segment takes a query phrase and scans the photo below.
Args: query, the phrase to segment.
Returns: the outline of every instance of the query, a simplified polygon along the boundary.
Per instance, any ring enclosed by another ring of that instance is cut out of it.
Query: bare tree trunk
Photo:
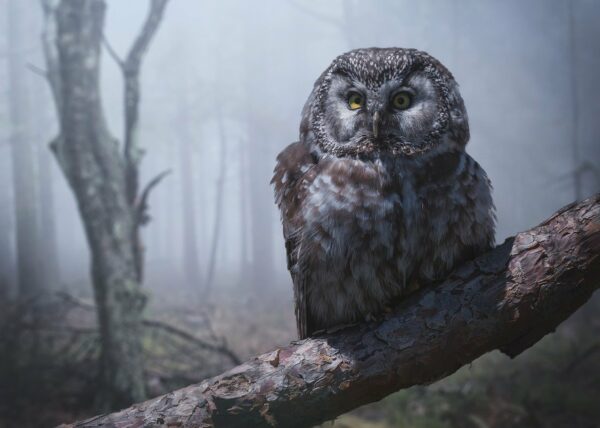
[[[179,112],[177,116],[181,122],[177,124],[179,131],[179,150],[182,184],[181,182],[182,222],[183,264],[185,280],[194,292],[199,292],[201,284],[199,264],[199,260],[196,224],[197,226],[196,199],[196,191],[194,169],[194,149],[190,127],[191,123],[189,113],[191,107],[187,101],[180,104]]]
[[[245,65],[247,69],[245,86],[247,90],[246,106],[247,136],[249,146],[246,152],[249,167],[247,176],[249,185],[248,199],[250,228],[249,233],[252,264],[250,274],[252,287],[267,287],[272,285],[274,228],[272,204],[268,203],[272,200],[272,191],[269,183],[272,169],[271,157],[268,148],[271,144],[269,137],[268,129],[272,125],[269,120],[269,112],[264,109],[259,98],[255,96],[255,88],[269,86],[268,71],[262,58],[268,51],[268,46],[262,41],[256,40],[256,32],[253,27],[265,24],[256,19],[266,19],[257,15],[254,20],[247,20],[245,41],[255,49],[246,49]],[[256,46],[260,46],[259,53],[256,52]]]
[[[217,252],[221,226],[223,213],[223,199],[224,187],[227,170],[227,161],[226,157],[227,145],[227,138],[223,121],[223,113],[219,104],[217,115],[219,138],[220,157],[219,164],[219,173],[216,184],[215,207],[215,215],[211,243],[205,288],[206,292],[209,293],[213,282],[217,256]]]
[[[239,145],[239,149],[238,153],[239,157],[239,193],[240,197],[239,202],[240,236],[240,265],[239,269],[240,277],[240,281],[245,282],[250,263],[248,254],[249,218],[248,195],[248,183],[247,151],[246,147],[247,143],[244,139],[240,138],[238,145]]]
[[[52,145],[56,158],[75,195],[91,252],[91,269],[101,337],[102,407],[111,408],[118,407],[145,398],[144,373],[141,338],[142,313],[147,299],[141,288],[142,272],[142,252],[139,240],[139,228],[147,219],[147,200],[149,191],[162,176],[154,178],[142,192],[138,192],[137,169],[141,156],[136,139],[140,63],[160,20],[167,0],[153,0],[149,15],[125,62],[120,63],[123,67],[125,79],[126,138],[123,152],[107,128],[101,104],[99,82],[101,45],[106,5],[103,0],[63,0],[55,7],[52,0],[42,0],[46,16],[44,43],[49,81],[53,92],[60,122],[60,133]]]
[[[11,188],[12,182],[12,173],[11,156],[4,156],[3,152],[0,158],[0,170],[2,173],[0,180],[0,299],[8,299],[13,293],[14,287],[14,246],[13,205]],[[0,150],[9,150],[6,144]]]
[[[160,426],[211,427],[310,427],[370,402],[376,401],[397,390],[420,384],[427,384],[447,376],[487,352],[498,349],[513,357],[526,350],[555,328],[591,297],[592,293],[600,287],[600,194],[579,203],[565,207],[542,224],[507,241],[502,245],[459,267],[441,284],[420,291],[400,303],[381,321],[361,324],[297,342],[251,359],[226,373],[110,415],[104,415],[66,427],[131,426],[156,427]]]
[[[40,236],[39,243],[39,252],[41,261],[40,268],[46,288],[58,288],[60,284],[60,275],[55,216],[54,189],[54,178],[51,152],[43,140],[47,137],[46,132],[50,127],[48,114],[51,107],[46,96],[37,96],[36,117],[39,126],[35,132],[38,172],[38,193]],[[45,88],[37,88],[39,83],[36,83],[36,93],[40,94]]]
[[[28,103],[27,72],[24,55],[26,49],[25,38],[27,23],[25,19],[25,9],[29,6],[23,2],[11,1],[8,5],[8,33],[9,45],[12,53],[9,57],[8,85],[10,89],[9,106],[10,114],[13,175],[15,220],[16,224],[16,252],[18,291],[20,297],[29,298],[38,294],[42,289],[40,282],[38,253],[37,255],[38,231],[36,195],[36,172],[33,139],[29,132],[31,128],[28,119],[30,115]]]
[[[9,208],[13,206],[12,202],[9,197],[10,193],[8,184],[13,182],[3,180],[0,184],[0,301],[8,299],[13,288],[13,236],[12,231],[14,230],[11,213]],[[6,165],[10,162],[10,157],[2,159],[2,163]]]

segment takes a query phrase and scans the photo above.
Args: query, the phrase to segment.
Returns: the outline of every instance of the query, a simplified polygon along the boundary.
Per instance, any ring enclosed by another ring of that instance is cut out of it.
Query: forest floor
[[[497,352],[487,354],[443,380],[428,386],[415,387],[393,394],[379,402],[364,406],[337,419],[333,425],[337,428],[538,428],[599,428],[600,422],[600,296],[598,294],[555,332],[513,360]],[[95,368],[98,357],[98,341],[93,310],[85,306],[92,301],[84,295],[72,301],[56,296],[43,304],[40,316],[13,307],[0,308],[0,389],[0,427],[43,427],[91,416],[94,412]],[[287,291],[267,290],[259,294],[238,285],[232,284],[212,292],[210,300],[201,301],[188,293],[161,293],[161,299],[154,297],[147,310],[148,318],[191,332],[202,341],[229,350],[241,360],[286,344],[295,338],[292,298]],[[234,362],[226,353],[209,351],[161,328],[149,328],[144,338],[149,394],[155,396],[219,373],[233,366]]]

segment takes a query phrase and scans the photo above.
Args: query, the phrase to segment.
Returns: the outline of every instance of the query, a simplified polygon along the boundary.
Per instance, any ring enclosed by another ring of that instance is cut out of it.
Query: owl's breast
[[[333,288],[337,293],[342,286],[346,295],[361,294],[359,301],[383,301],[401,293],[408,271],[414,264],[412,259],[417,238],[407,230],[416,222],[416,197],[410,183],[403,184],[387,165],[379,161],[371,162],[349,159],[333,159],[324,161],[320,171],[308,187],[302,212],[305,224],[302,241],[302,253],[309,257],[308,266],[312,276],[311,283],[318,284],[321,290]]]

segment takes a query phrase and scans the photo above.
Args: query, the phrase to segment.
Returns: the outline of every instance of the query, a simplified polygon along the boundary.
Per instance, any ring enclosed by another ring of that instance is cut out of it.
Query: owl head
[[[385,153],[410,157],[421,155],[437,148],[454,148],[463,149],[469,138],[468,120],[464,104],[453,76],[440,62],[428,54],[414,49],[392,48],[369,48],[354,50],[337,57],[316,81],[314,88],[303,110],[300,131],[301,140],[310,142],[326,153],[336,156],[377,156]]]

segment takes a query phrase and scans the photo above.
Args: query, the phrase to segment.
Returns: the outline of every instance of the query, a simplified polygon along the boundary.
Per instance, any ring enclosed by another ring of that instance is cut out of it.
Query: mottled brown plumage
[[[276,202],[280,208],[290,271],[293,279],[298,332],[301,339],[319,330],[357,321],[381,312],[386,305],[416,288],[442,278],[454,265],[491,246],[494,233],[494,218],[489,181],[481,167],[463,150],[470,136],[465,108],[452,75],[436,60],[425,53],[408,49],[371,49],[355,50],[336,58],[317,81],[303,111],[299,141],[285,148],[278,157],[273,180]]]

